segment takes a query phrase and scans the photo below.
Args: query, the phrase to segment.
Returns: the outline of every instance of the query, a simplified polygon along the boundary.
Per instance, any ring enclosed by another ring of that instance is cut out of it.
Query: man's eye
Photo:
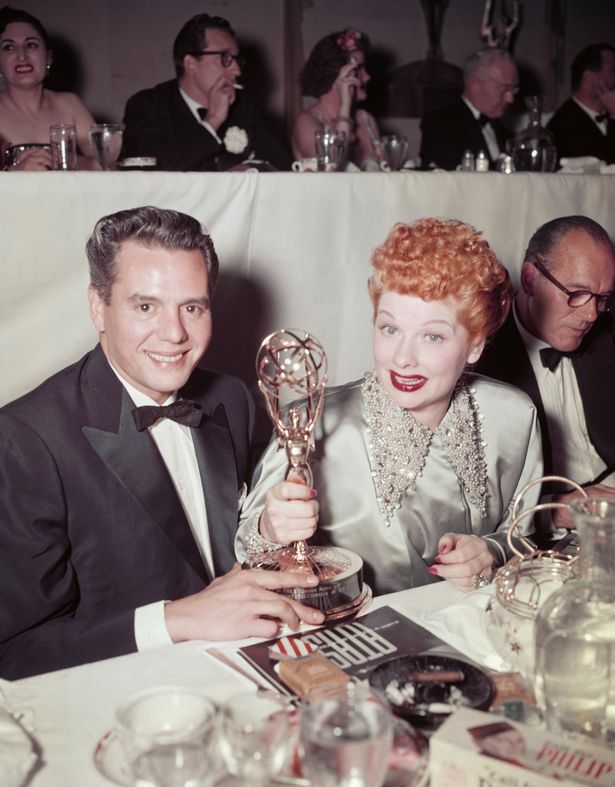
[[[197,316],[203,314],[205,310],[203,306],[199,304],[190,304],[185,307],[185,309],[188,314]]]
[[[151,311],[152,307],[152,305],[148,303],[142,303],[138,305],[138,310],[142,313],[147,313]]]

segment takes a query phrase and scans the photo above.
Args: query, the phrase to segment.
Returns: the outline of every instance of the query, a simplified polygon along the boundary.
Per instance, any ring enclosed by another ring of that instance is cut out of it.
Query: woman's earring
[[[45,71],[45,75],[47,78],[50,74],[51,67],[51,63],[49,61],[46,64]]]

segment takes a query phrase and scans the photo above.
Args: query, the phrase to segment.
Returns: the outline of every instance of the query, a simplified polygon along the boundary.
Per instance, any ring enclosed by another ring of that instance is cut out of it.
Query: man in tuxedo
[[[609,44],[596,44],[587,47],[576,56],[571,67],[571,79],[572,95],[559,108],[546,126],[554,135],[559,157],[595,156],[609,164],[615,163],[615,47]]]
[[[521,271],[521,288],[514,299],[511,314],[477,364],[477,371],[518,386],[534,400],[541,425],[546,473],[566,476],[586,487],[591,494],[615,499],[615,325],[611,312],[615,282],[615,251],[607,232],[598,224],[586,216],[568,216],[555,219],[541,226],[529,241]],[[557,527],[566,527],[572,522],[564,509],[555,511],[552,518]],[[576,492],[556,496],[557,501],[568,503],[580,494]]]
[[[267,161],[276,169],[290,169],[290,155],[267,129],[250,98],[239,91],[244,87],[239,82],[242,61],[234,31],[224,18],[200,14],[188,20],[176,37],[173,48],[174,62],[177,78],[139,92],[129,99],[125,107],[122,157],[156,157],[158,169],[177,171],[225,170],[235,167],[252,155],[257,159]]]
[[[89,292],[90,310],[101,343],[77,363],[59,372],[33,391],[0,410],[0,569],[3,611],[0,617],[0,676],[11,679],[189,639],[226,640],[254,635],[275,636],[282,622],[296,628],[300,621],[322,622],[322,615],[272,590],[296,586],[311,587],[317,580],[294,573],[241,570],[235,563],[233,544],[244,482],[248,469],[253,406],[245,387],[237,379],[196,368],[212,337],[210,302],[219,265],[212,242],[194,218],[176,212],[144,206],[101,218],[87,244],[91,278]]]
[[[435,167],[452,171],[461,163],[464,152],[469,149],[476,157],[479,151],[484,151],[492,169],[500,153],[505,151],[505,143],[510,134],[500,119],[513,101],[518,89],[518,73],[513,59],[507,51],[496,48],[479,50],[469,57],[464,66],[464,90],[461,98],[453,105],[436,110],[424,116],[421,122],[422,135],[420,153],[423,168]]]

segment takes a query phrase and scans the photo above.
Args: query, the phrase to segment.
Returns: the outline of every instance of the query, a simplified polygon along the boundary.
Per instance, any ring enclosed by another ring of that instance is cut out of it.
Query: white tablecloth
[[[189,642],[156,650],[120,657],[4,684],[4,692],[14,710],[24,713],[42,750],[43,764],[28,787],[109,787],[109,783],[94,767],[93,754],[96,744],[114,725],[114,709],[130,694],[146,688],[163,684],[176,684],[200,687],[215,701],[222,701],[236,692],[253,688],[250,682],[204,652],[212,644],[227,648],[219,643]],[[426,615],[459,601],[463,596],[452,584],[444,582],[377,598],[372,608],[387,604],[422,624]]]
[[[447,173],[334,174],[256,173],[3,173],[0,200],[0,245],[3,284],[0,288],[0,404],[15,398],[55,371],[80,357],[97,340],[87,312],[86,290],[88,280],[84,244],[96,220],[106,213],[147,203],[191,213],[210,228],[221,260],[221,280],[214,308],[214,340],[206,361],[213,367],[236,373],[251,382],[256,350],[264,334],[285,326],[308,330],[321,340],[329,357],[330,381],[335,384],[358,377],[371,366],[371,312],[366,290],[370,254],[395,223],[430,215],[463,219],[482,230],[515,279],[527,240],[538,225],[557,216],[575,213],[590,215],[615,236],[615,176]]]

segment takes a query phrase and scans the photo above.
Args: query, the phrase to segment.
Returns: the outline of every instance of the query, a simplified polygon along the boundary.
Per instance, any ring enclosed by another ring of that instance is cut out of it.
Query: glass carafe
[[[615,741],[615,502],[604,499],[587,498],[570,504],[571,512],[581,540],[579,564],[579,578],[570,580],[548,599],[538,614],[535,631],[536,647],[536,690],[538,699],[544,710],[547,727],[554,732],[569,732],[584,735],[602,742]]]
[[[514,166],[517,171],[548,172],[554,172],[557,161],[557,153],[553,136],[541,123],[542,101],[542,96],[528,96],[525,100],[529,116],[529,122],[527,127],[515,136],[512,152]]]

